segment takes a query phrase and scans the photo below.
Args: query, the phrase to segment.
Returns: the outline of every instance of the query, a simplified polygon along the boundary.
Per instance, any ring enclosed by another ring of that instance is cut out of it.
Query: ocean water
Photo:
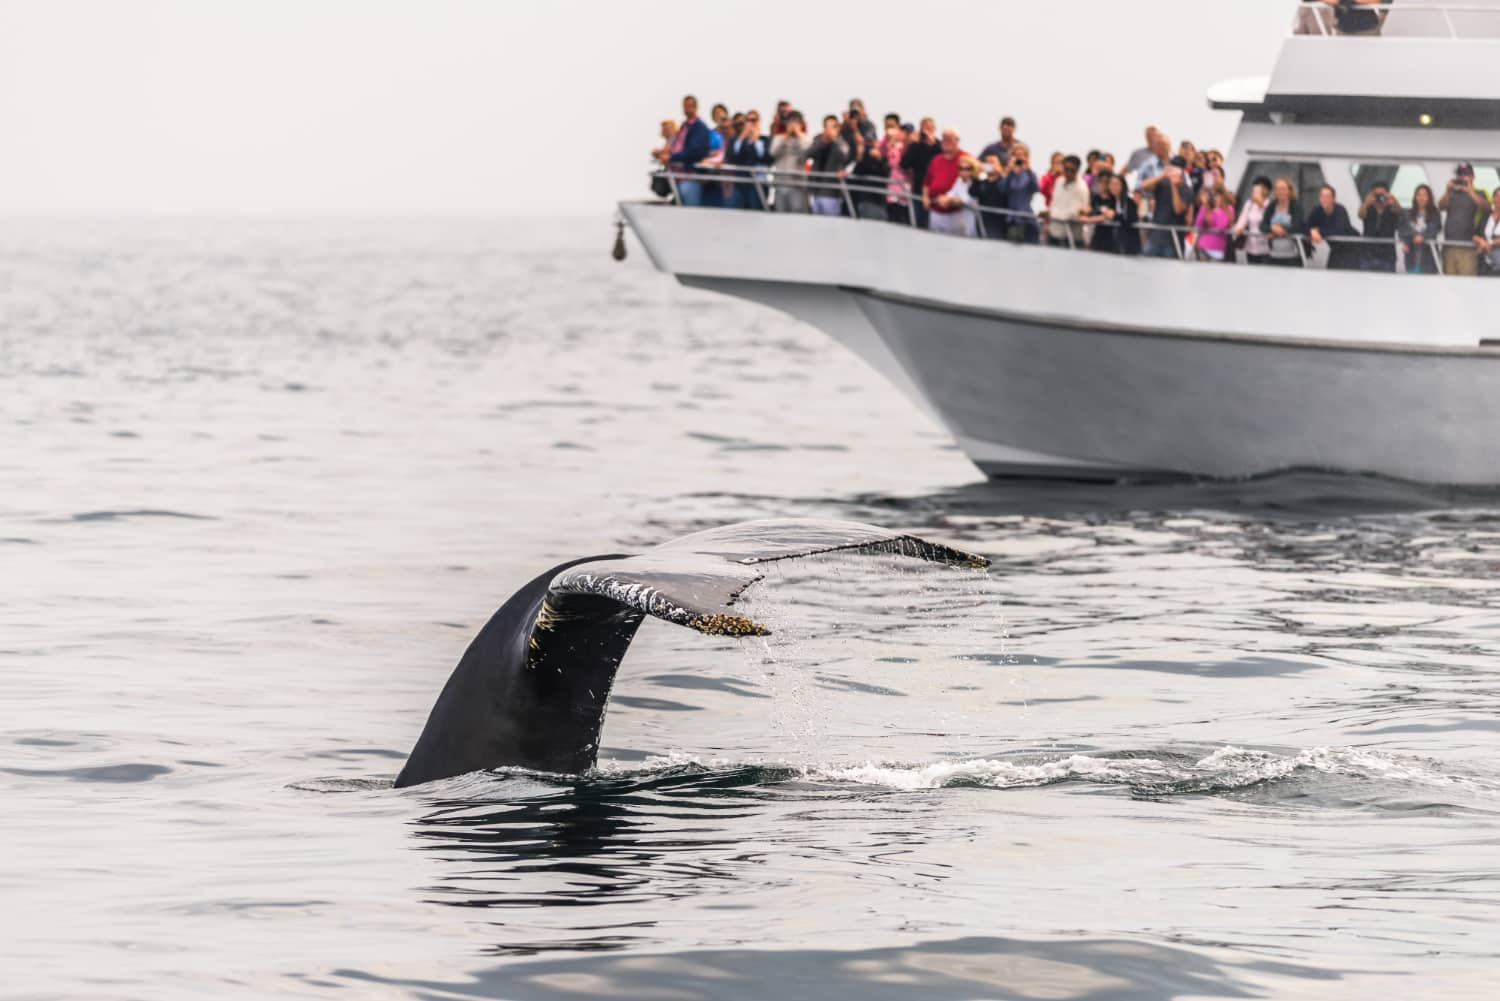
[[[1500,986],[1500,498],[1311,473],[1238,484],[1103,487],[983,483],[938,427],[816,331],[761,308],[677,287],[636,253],[614,264],[609,223],[499,220],[11,222],[0,235],[0,936],[3,999],[303,997],[576,999],[847,998],[889,999],[1494,998]],[[731,520],[775,516],[857,518],[979,551],[995,561],[987,574],[852,557],[779,565],[749,599],[774,635],[737,643],[648,622],[621,669],[595,774],[482,773],[397,792],[388,787],[469,638],[514,588],[555,561],[648,545]]]

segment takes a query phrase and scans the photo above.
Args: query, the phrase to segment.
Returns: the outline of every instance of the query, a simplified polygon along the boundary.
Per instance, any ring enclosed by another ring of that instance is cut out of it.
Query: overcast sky
[[[658,120],[676,112],[683,92],[768,114],[780,97],[817,116],[863,96],[872,113],[933,114],[975,150],[992,138],[999,115],[1014,114],[1039,157],[1057,147],[1082,153],[1094,145],[1127,155],[1148,121],[1207,146],[1228,146],[1236,120],[1205,108],[1204,91],[1219,78],[1268,74],[1292,18],[1293,0],[1224,0],[1141,6],[1103,0],[986,0],[947,4],[773,0],[646,3],[635,0],[0,0],[0,214],[377,214],[607,211],[613,200],[641,195]]]

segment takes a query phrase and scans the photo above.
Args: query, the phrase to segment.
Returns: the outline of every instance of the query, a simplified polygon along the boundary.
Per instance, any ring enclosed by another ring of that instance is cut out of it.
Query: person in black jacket
[[[698,162],[708,156],[711,150],[711,137],[709,127],[697,116],[698,104],[696,96],[688,95],[683,98],[682,105],[684,120],[677,130],[671,143],[658,152],[657,157],[668,169],[678,173],[691,174],[696,171]],[[676,187],[679,201],[683,206],[697,206],[703,203],[703,185],[701,179],[694,178],[677,181]]]
[[[910,176],[917,224],[919,228],[928,228],[929,213],[922,203],[927,169],[932,161],[941,151],[936,132],[935,121],[931,118],[922,118],[917,136],[908,144],[898,165]]]
[[[1378,182],[1371,186],[1359,211],[1363,224],[1363,236],[1367,239],[1379,239],[1387,242],[1383,245],[1366,243],[1360,245],[1359,266],[1362,271],[1393,273],[1396,268],[1396,240],[1402,216],[1401,208],[1390,193],[1388,185]]]
[[[1328,243],[1330,250],[1327,268],[1331,270],[1354,270],[1358,268],[1359,244],[1342,238],[1359,237],[1358,232],[1353,227],[1346,209],[1338,203],[1335,188],[1325,185],[1320,189],[1318,203],[1308,214],[1305,223],[1308,234],[1314,245]]]
[[[891,170],[877,143],[867,142],[863,134],[857,131],[853,134],[854,152],[854,162],[846,174],[854,184],[849,190],[858,218],[883,221],[887,219],[886,199]]]
[[[1095,224],[1089,249],[1100,252],[1136,256],[1141,253],[1140,231],[1137,227],[1139,220],[1139,208],[1130,194],[1128,183],[1123,175],[1111,172],[1101,172],[1096,182],[1098,186],[1091,198],[1091,205],[1088,211],[1080,215],[1080,221]]]
[[[981,159],[986,171],[972,182],[969,189],[970,196],[982,210],[1003,210],[1007,208],[1007,194],[1003,181],[1004,171],[1000,155],[991,153]],[[1008,216],[1000,211],[978,211],[980,233],[985,239],[1006,240],[1009,221]]]

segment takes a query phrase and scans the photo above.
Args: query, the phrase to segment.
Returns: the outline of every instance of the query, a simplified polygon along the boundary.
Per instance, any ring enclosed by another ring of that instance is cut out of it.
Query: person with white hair
[[[927,169],[925,189],[923,195],[924,205],[931,214],[929,228],[934,231],[966,236],[977,235],[977,228],[969,197],[969,187],[977,173],[978,162],[961,148],[958,133],[950,128],[941,132],[939,156],[934,157]]]

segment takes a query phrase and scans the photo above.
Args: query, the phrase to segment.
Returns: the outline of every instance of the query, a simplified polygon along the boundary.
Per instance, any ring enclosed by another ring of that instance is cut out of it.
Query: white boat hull
[[[1481,343],[1485,332],[1500,329],[1500,282],[1180,264],[953,238],[886,224],[628,204],[625,212],[658,265],[686,282],[770,304],[821,328],[847,346],[940,420],[979,469],[992,476],[1035,475],[1106,479],[1158,475],[1243,478],[1294,468],[1318,468],[1438,483],[1500,484],[1500,352]]]

